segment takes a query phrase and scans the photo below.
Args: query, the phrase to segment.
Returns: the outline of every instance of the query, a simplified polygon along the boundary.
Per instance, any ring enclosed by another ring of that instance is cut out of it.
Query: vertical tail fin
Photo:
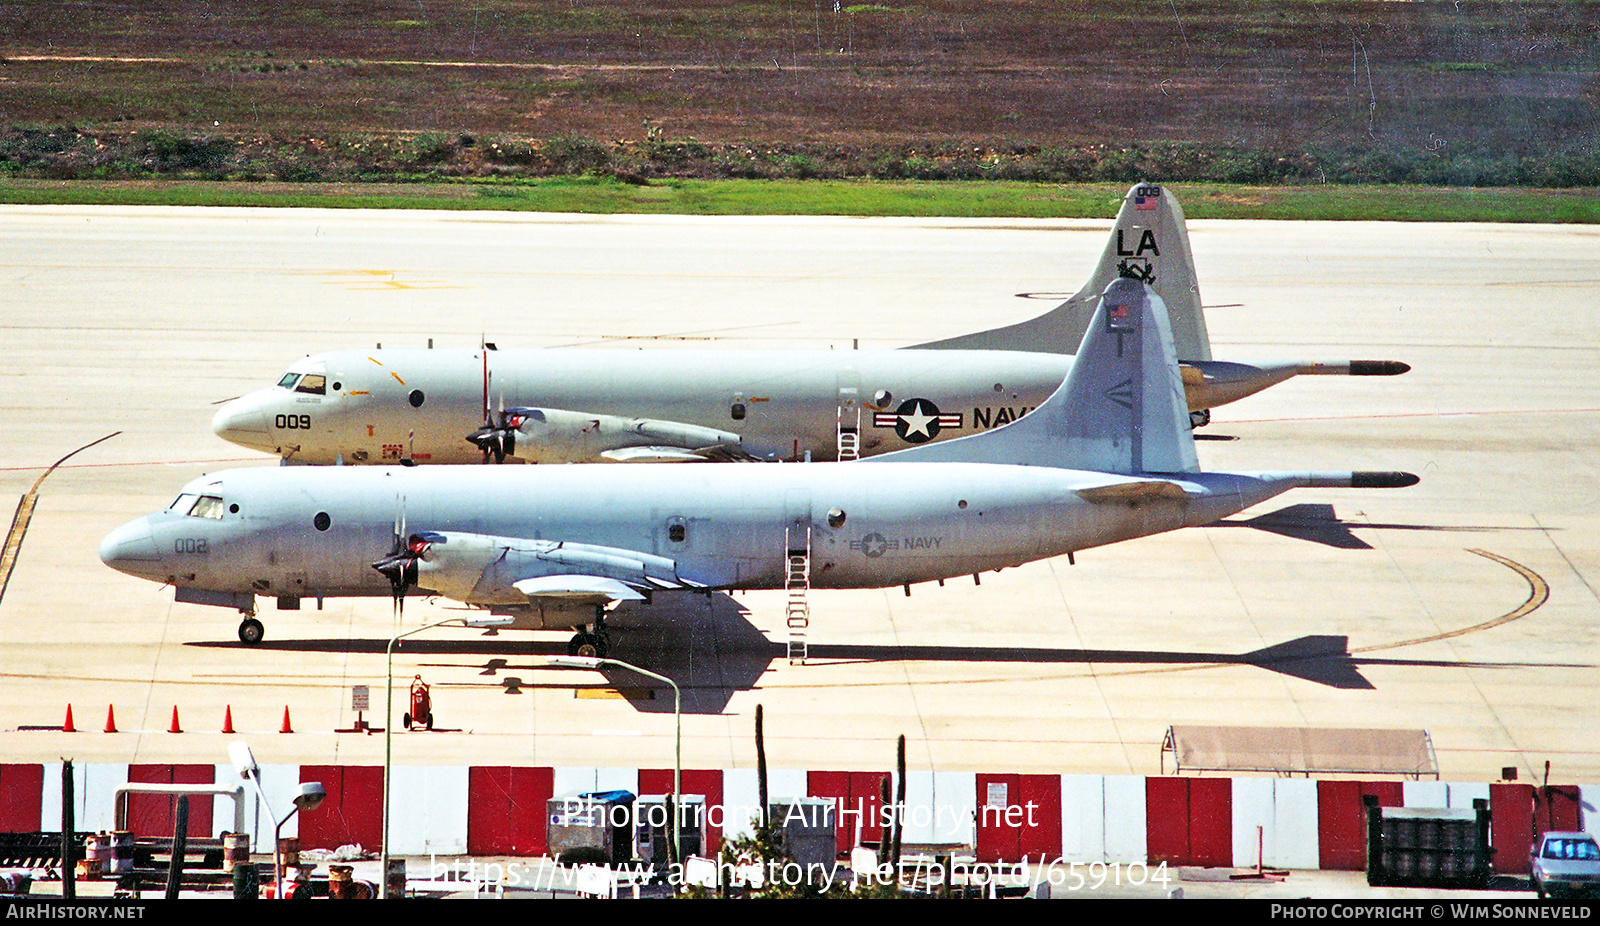
[[[1092,275],[1078,293],[1045,314],[1024,322],[913,346],[917,349],[994,350],[1070,353],[1080,344],[1099,299],[1110,283],[1121,276],[1145,280],[1166,305],[1178,358],[1202,362],[1212,358],[1183,211],[1172,191],[1151,183],[1133,186],[1125,196],[1108,243]]]
[[[1199,468],[1168,315],[1162,298],[1141,280],[1116,278],[1105,288],[1065,381],[1043,404],[1022,419],[999,429],[946,442],[924,445],[875,457],[871,461],[931,461],[1024,464],[1122,474],[1169,474],[1198,472]]]

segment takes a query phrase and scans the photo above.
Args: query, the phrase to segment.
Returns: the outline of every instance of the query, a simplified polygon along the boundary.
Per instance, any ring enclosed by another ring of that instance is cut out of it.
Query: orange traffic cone
[[[285,706],[280,733],[293,733],[288,705]]]
[[[225,734],[233,734],[235,732],[231,715],[231,705],[225,706],[225,715],[222,727],[221,732]]]
[[[103,732],[108,733],[114,733],[118,732],[115,724],[114,713],[114,705],[108,705],[108,712],[105,727]]]
[[[179,720],[178,708],[174,704],[171,721],[168,733],[179,733],[183,732],[180,725]]]
[[[72,707],[69,702],[66,711],[66,716],[62,728],[62,732],[77,732],[74,723]]]

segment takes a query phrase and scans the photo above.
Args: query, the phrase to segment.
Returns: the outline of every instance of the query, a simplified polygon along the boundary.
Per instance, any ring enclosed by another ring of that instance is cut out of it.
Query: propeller
[[[383,558],[372,564],[373,568],[389,579],[397,611],[403,617],[403,597],[417,579],[417,563],[421,556],[427,550],[428,543],[418,535],[412,535],[402,543],[397,542],[395,550]]]
[[[405,528],[404,504],[402,500],[395,524],[391,553],[370,565],[389,580],[394,599],[396,617],[403,617],[403,603],[405,594],[417,580],[418,571],[417,564],[438,536],[427,532],[407,535]]]
[[[504,463],[506,455],[514,453],[517,429],[525,419],[525,415],[515,410],[509,411],[502,409],[496,414],[490,414],[486,412],[484,425],[465,438],[480,448],[483,454],[483,462],[488,463],[492,454],[495,463]]]
[[[507,455],[514,453],[516,428],[521,424],[522,417],[514,412],[508,414],[504,408],[504,396],[500,396],[500,409],[497,416],[491,409],[489,403],[491,376],[488,366],[487,348],[483,352],[484,369],[483,376],[483,425],[467,436],[466,440],[479,447],[483,455],[483,463],[487,464],[492,454],[497,465],[504,462]]]

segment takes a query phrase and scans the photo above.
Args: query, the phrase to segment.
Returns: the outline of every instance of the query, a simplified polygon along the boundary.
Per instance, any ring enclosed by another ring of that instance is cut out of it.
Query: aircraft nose
[[[135,576],[145,577],[161,571],[161,558],[147,518],[140,518],[120,526],[105,537],[100,544],[99,553],[103,563],[116,570]]]
[[[257,395],[248,395],[229,402],[222,406],[213,418],[212,429],[219,437],[239,445],[270,452],[275,451],[275,446],[270,439],[267,424],[267,414],[264,404]]]

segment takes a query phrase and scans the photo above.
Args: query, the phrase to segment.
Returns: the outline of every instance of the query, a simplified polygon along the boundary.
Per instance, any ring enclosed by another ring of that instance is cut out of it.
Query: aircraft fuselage
[[[859,429],[863,456],[1003,426],[1031,410],[1059,385],[1071,363],[1071,356],[1005,351],[563,350],[489,351],[488,404],[491,409],[524,406],[667,421],[739,434],[743,452],[764,460],[836,460],[840,421]],[[375,350],[320,353],[291,365],[289,375],[301,374],[294,386],[262,389],[229,403],[215,416],[214,430],[231,441],[285,456],[290,463],[477,463],[483,454],[465,438],[485,422],[484,354],[459,350]],[[522,440],[515,457],[525,462],[595,462],[595,454],[574,442]]]
[[[1214,520],[1283,490],[1285,484],[1228,474],[1187,474],[1175,480],[1189,495],[1111,503],[1088,501],[1078,493],[1129,478],[1045,467],[981,464],[845,463],[794,467],[654,467],[284,468],[234,470],[192,481],[170,509],[125,524],[102,543],[101,557],[122,571],[185,588],[232,594],[289,597],[388,595],[391,587],[371,566],[393,547],[397,529],[598,545],[673,560],[679,576],[699,587],[756,589],[783,587],[786,550],[809,539],[813,588],[888,587],[1004,568],[1059,554]]]

